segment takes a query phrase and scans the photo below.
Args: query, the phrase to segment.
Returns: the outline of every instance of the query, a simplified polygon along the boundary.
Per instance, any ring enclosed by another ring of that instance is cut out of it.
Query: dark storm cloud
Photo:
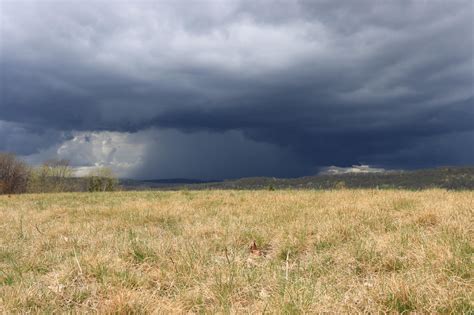
[[[473,40],[473,2],[467,1],[302,1],[258,2],[253,1],[203,2],[75,2],[41,1],[1,2],[1,89],[0,118],[12,126],[19,123],[30,128],[35,136],[47,132],[59,134],[73,130],[135,132],[152,129],[177,129],[192,139],[194,135],[204,147],[207,141],[221,144],[213,149],[226,151],[225,142],[238,142],[240,150],[252,149],[260,142],[263,152],[285,156],[275,164],[275,170],[293,163],[299,168],[286,166],[289,171],[277,173],[287,176],[313,171],[317,166],[368,163],[385,167],[419,167],[443,164],[472,164],[474,152],[466,148],[474,145]],[[170,134],[166,146],[171,152],[181,152],[175,148],[185,144],[187,156],[200,150],[176,134]],[[51,145],[51,141],[63,141],[61,137],[49,137],[48,141],[25,141],[24,153]],[[250,168],[243,167],[229,176],[272,173],[255,162]],[[172,157],[161,168],[188,163]],[[221,170],[207,169],[208,177],[228,176]],[[10,142],[0,141],[0,149],[19,147]],[[146,151],[151,158],[163,150],[150,147]],[[235,161],[245,165],[246,157],[235,154]],[[142,173],[154,168],[153,163],[144,163]],[[219,155],[209,152],[199,158],[205,160]],[[245,136],[245,141],[238,141],[235,132]],[[233,159],[222,154],[224,160]]]
[[[42,148],[48,147],[62,141],[66,141],[72,138],[69,132],[63,132],[46,128],[37,128],[34,126],[7,122],[0,120],[0,150],[11,152],[15,152],[21,155],[28,155],[36,152]]]

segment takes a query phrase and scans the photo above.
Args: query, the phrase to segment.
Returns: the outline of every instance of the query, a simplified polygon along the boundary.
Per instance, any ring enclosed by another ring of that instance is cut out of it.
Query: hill
[[[406,189],[415,190],[437,188],[453,190],[474,190],[474,167],[444,167],[442,168],[426,169],[411,171],[392,171],[381,173],[350,173],[326,175],[318,175],[294,178],[253,177],[230,180],[205,180],[180,178],[174,179],[141,180],[127,179],[120,179],[119,184],[121,190],[172,190],[189,189],[193,190],[216,189],[258,190],[263,189],[330,189],[351,188]],[[83,192],[88,191],[88,179],[80,177],[69,177],[62,180],[60,192]],[[56,182],[56,178],[48,178],[39,189],[28,192],[52,192],[48,187],[48,182],[52,187]]]
[[[184,188],[193,189],[308,189],[360,188],[376,188],[385,189],[389,188],[402,189],[425,189],[436,188],[453,189],[457,190],[462,189],[474,190],[474,167],[441,167],[443,168],[426,169],[411,171],[395,171],[380,173],[352,173],[329,175],[319,175],[285,179],[281,178],[260,177],[244,178],[235,180],[215,181],[194,183],[166,181],[162,180],[156,184],[155,181],[122,181],[121,183],[125,190],[142,189],[180,189]]]

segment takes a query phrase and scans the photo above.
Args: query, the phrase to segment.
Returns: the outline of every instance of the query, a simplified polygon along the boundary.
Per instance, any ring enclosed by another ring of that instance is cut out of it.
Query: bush
[[[73,175],[73,171],[68,160],[60,160],[52,159],[44,162],[42,166],[33,169],[31,173],[28,187],[28,191],[34,193],[57,192],[72,191],[76,190],[75,187],[71,187],[71,179]]]
[[[30,172],[27,164],[22,161],[17,159],[15,155],[10,153],[0,153],[0,194],[7,194],[22,193],[26,191]]]
[[[91,192],[110,191],[114,191],[117,189],[118,181],[112,170],[108,168],[101,168],[94,171],[89,175],[88,182],[88,191]]]

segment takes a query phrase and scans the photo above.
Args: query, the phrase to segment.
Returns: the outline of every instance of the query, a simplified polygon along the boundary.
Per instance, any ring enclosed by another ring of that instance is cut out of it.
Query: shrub
[[[88,182],[88,191],[91,192],[109,191],[113,191],[117,189],[118,181],[115,175],[111,169],[103,167],[94,171],[89,175]]]
[[[55,192],[73,191],[75,187],[70,187],[70,183],[69,179],[71,179],[73,175],[73,170],[68,160],[51,159],[45,162],[40,166],[32,169],[28,186],[28,192],[36,193]]]
[[[30,172],[27,164],[20,160],[16,158],[15,154],[7,153],[0,153],[0,194],[8,194],[21,193],[26,191],[27,186]]]

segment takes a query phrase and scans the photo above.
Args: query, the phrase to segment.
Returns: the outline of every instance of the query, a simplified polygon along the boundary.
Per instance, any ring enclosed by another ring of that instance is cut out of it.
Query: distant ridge
[[[441,168],[424,169],[409,171],[365,172],[355,172],[317,175],[289,179],[266,177],[252,177],[233,180],[216,181],[210,181],[190,179],[165,179],[140,181],[136,180],[122,180],[121,184],[124,189],[175,189],[173,190],[185,188],[190,189],[325,189],[358,188],[403,189],[425,189],[434,188],[474,190],[474,167],[439,167]]]
[[[153,183],[162,184],[197,184],[204,183],[219,182],[219,180],[203,180],[197,179],[177,178],[172,178],[170,179],[159,179],[143,180],[143,182]]]
[[[170,178],[168,179],[151,179],[145,180],[123,179],[120,180],[120,184],[123,188],[128,189],[147,189],[173,187],[177,186],[190,185],[201,184],[216,183],[221,181],[219,180],[202,180],[198,179],[176,178]]]

